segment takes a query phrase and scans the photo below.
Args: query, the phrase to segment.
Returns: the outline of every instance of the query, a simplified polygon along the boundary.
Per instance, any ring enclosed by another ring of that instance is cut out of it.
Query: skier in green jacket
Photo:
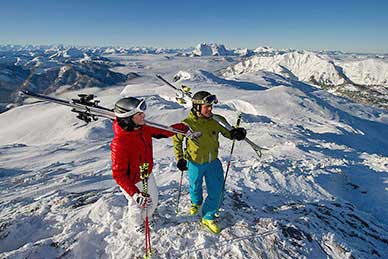
[[[189,189],[191,201],[190,215],[196,215],[202,204],[202,224],[215,234],[220,233],[220,228],[214,221],[215,215],[222,190],[223,182],[224,178],[222,165],[218,157],[219,142],[218,137],[220,132],[225,137],[229,139],[244,140],[247,131],[243,128],[234,128],[230,131],[221,126],[217,121],[212,118],[213,114],[212,111],[213,105],[218,102],[216,96],[204,91],[199,91],[192,97],[192,108],[188,117],[181,122],[186,124],[194,131],[200,131],[202,134],[198,140],[186,139],[186,148],[183,149],[184,136],[178,134],[173,137],[174,149],[177,160],[177,166],[181,171],[188,170],[189,182]],[[208,195],[203,203],[203,191],[202,187],[204,177]]]

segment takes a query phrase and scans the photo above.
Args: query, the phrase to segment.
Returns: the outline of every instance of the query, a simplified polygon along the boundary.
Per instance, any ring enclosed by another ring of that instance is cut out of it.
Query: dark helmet
[[[114,109],[115,115],[116,117],[121,118],[131,117],[137,113],[145,111],[147,107],[144,99],[139,99],[132,97],[125,97],[116,102]]]
[[[200,112],[201,108],[201,105],[210,105],[217,104],[218,102],[216,95],[212,95],[212,94],[206,91],[200,91],[196,93],[195,93],[192,98],[192,108],[194,112]]]
[[[132,118],[136,113],[143,112],[147,109],[146,104],[144,99],[139,99],[132,97],[126,97],[121,99],[115,103],[114,111],[116,118],[117,116],[117,121],[120,127],[128,131],[132,131],[137,125],[133,122]]]

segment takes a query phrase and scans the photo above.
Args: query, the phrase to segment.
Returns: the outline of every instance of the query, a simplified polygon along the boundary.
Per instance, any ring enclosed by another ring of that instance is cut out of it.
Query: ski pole
[[[223,183],[221,192],[220,197],[215,215],[217,217],[219,217],[219,210],[222,204],[223,199],[224,197],[224,193],[225,185],[228,174],[229,171],[233,153],[236,140],[235,139],[232,141],[232,145],[231,150],[229,155],[229,159],[227,165],[227,167]],[[236,125],[235,126],[236,128],[239,127],[241,120],[241,113],[239,113],[237,119]]]
[[[183,174],[184,172],[182,169],[181,172],[180,181],[178,195],[177,200],[176,209],[175,211],[177,215],[179,212],[179,205],[181,193],[182,185]]]
[[[149,223],[148,214],[147,201],[146,201],[144,206],[145,212],[145,218],[144,222],[145,226],[145,253],[144,258],[147,259],[152,255],[151,243],[150,234]],[[140,177],[142,181],[143,193],[143,194],[146,198],[149,194],[148,193],[148,179],[149,175],[148,168],[149,170],[149,165],[148,163],[144,163],[144,164],[139,166],[140,170]]]

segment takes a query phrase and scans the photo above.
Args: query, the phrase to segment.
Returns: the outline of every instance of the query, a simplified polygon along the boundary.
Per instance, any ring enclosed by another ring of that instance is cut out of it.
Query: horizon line
[[[275,50],[301,51],[322,52],[340,52],[344,54],[359,54],[388,55],[388,52],[376,52],[370,51],[372,52],[356,51],[347,51],[336,49],[317,49],[283,48],[275,48],[268,45],[262,45],[254,48],[244,47],[236,47],[228,48],[224,43],[208,42],[200,42],[194,46],[186,47],[164,47],[144,46],[136,45],[132,46],[116,45],[100,45],[96,44],[96,45],[91,44],[89,45],[77,44],[55,43],[34,44],[34,43],[29,44],[13,43],[0,43],[0,46],[9,46],[30,47],[28,46],[35,47],[42,47],[40,48],[49,47],[53,47],[74,48],[137,48],[156,49],[179,50],[195,49],[199,44],[205,44],[209,45],[214,44],[219,45],[223,45],[227,50],[242,49],[254,50],[258,48],[271,48]]]

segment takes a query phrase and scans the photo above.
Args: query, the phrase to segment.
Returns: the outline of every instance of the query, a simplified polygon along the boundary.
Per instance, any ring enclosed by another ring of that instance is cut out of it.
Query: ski
[[[187,103],[186,102],[185,97],[187,97],[191,99],[192,95],[192,92],[189,91],[191,90],[189,87],[181,85],[183,86],[180,88],[177,87],[166,80],[160,75],[158,74],[157,73],[156,77],[172,88],[176,91],[176,99],[178,103],[182,105]]]
[[[99,117],[107,118],[113,120],[115,119],[115,115],[113,110],[102,106],[98,105],[99,101],[94,99],[95,95],[79,94],[79,99],[66,100],[53,97],[36,93],[28,90],[20,90],[19,93],[22,96],[26,96],[41,100],[50,102],[70,107],[73,109],[70,111],[77,113],[77,118],[86,122],[87,123],[98,120],[98,116]],[[146,120],[144,120],[146,125],[156,128],[162,129],[170,132],[183,135],[189,138],[193,138],[194,139],[199,137],[201,133],[199,132],[194,132],[190,130],[186,132],[181,131],[168,126]]]
[[[182,87],[184,88],[179,88],[169,82],[165,79],[159,74],[155,76],[167,85],[175,90],[180,99],[184,99],[184,97],[190,98],[191,99],[193,94],[189,91],[184,90],[190,88]],[[259,159],[262,155],[262,151],[267,150],[269,149],[265,148],[259,146],[246,137],[244,140],[246,143],[250,145],[255,152],[259,157]],[[222,117],[213,113],[213,119],[214,119],[222,126],[229,131],[234,128],[226,121],[220,118]]]
[[[45,95],[40,94],[27,90],[20,90],[19,92],[21,96],[26,96],[41,100],[50,102],[66,106],[74,108],[70,111],[83,115],[76,117],[88,123],[92,120],[97,120],[97,117],[102,117],[114,120],[115,116],[113,110],[103,107],[98,105],[98,100],[94,100],[94,95],[79,94],[80,99],[72,99],[71,101],[57,98]]]
[[[259,146],[250,140],[249,138],[245,137],[244,141],[251,146],[251,147],[260,158],[262,155],[262,150],[269,150],[266,148],[262,148],[264,147]],[[219,123],[220,123],[220,125],[224,127],[229,131],[233,129],[233,125],[232,127],[227,121],[222,119],[223,118],[219,116],[221,115],[213,114],[213,118]]]

